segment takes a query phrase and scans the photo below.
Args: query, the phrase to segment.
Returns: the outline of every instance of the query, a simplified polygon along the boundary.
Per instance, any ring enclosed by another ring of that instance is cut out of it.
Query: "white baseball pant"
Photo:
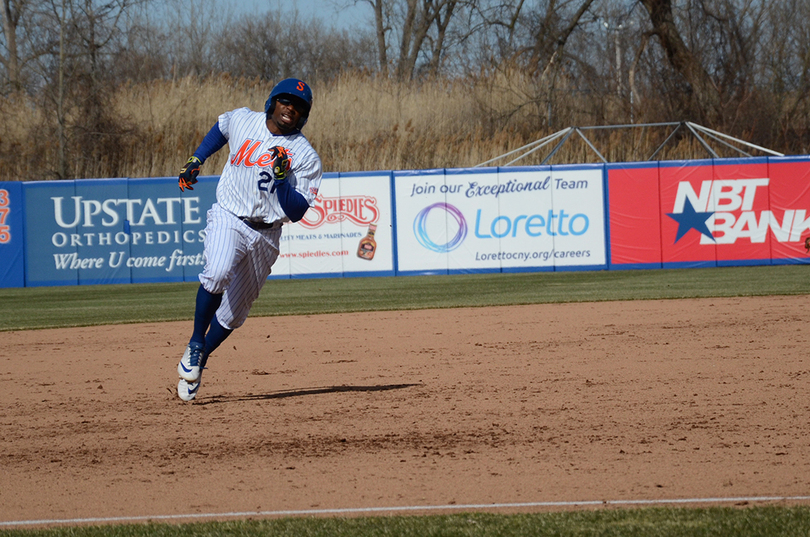
[[[224,293],[222,302],[216,314],[219,323],[225,328],[232,330],[241,326],[246,319],[253,303],[258,296],[279,255],[279,243],[282,230],[281,225],[274,229],[254,230],[234,215],[215,203],[207,214],[207,225],[205,231],[204,248],[206,263],[203,271],[199,277],[201,283],[206,290],[213,294]]]

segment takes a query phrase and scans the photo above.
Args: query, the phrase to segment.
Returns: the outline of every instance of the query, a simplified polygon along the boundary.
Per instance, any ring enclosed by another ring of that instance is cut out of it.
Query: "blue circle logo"
[[[418,213],[414,221],[414,234],[420,244],[424,247],[430,250],[441,253],[449,252],[455,249],[462,243],[466,236],[467,232],[467,225],[462,213],[456,207],[443,202],[439,202],[426,207]],[[440,209],[457,222],[458,229],[455,235],[445,244],[436,244],[428,235],[426,227],[428,216],[434,209]]]

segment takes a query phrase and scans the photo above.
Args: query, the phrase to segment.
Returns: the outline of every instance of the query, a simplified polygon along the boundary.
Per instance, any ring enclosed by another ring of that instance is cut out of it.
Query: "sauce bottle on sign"
[[[357,256],[362,259],[371,260],[373,259],[377,246],[374,237],[376,230],[376,224],[370,224],[368,234],[361,239],[358,247]]]

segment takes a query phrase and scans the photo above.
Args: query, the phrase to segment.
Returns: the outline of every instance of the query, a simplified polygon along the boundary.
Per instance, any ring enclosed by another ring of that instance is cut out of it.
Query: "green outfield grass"
[[[373,278],[290,279],[268,281],[251,312],[251,316],[292,315],[366,311],[397,310],[594,301],[810,294],[810,267],[802,265],[739,267],[699,269],[522,273],[516,274],[482,274]],[[0,289],[0,330],[14,330],[192,319],[197,283],[161,284],[106,285],[9,289]]]
[[[626,510],[613,509],[534,514],[502,515],[475,513],[444,516],[417,516],[354,518],[293,518],[186,524],[180,525],[158,524],[57,528],[38,530],[12,530],[0,531],[1,536],[49,536],[94,537],[99,536],[158,537],[256,537],[260,536],[285,537],[526,537],[532,536],[583,537],[791,537],[806,536],[810,530],[810,506],[783,507],[769,506],[752,507],[748,506],[700,509],[672,508],[649,508]]]
[[[595,301],[810,294],[810,267],[793,265],[768,267],[740,267],[688,270],[623,271],[461,275],[388,278],[354,278],[275,280],[267,283],[250,316],[313,314],[342,312]],[[704,509],[680,508],[656,508],[587,510],[537,514],[499,515],[478,513],[447,516],[386,516],[366,518],[294,518],[186,524],[139,524],[93,527],[89,526],[0,530],[0,535],[87,536],[105,535],[150,536],[353,536],[479,536],[494,537],[529,536],[751,536],[773,537],[810,535],[810,506],[745,505]],[[197,283],[0,289],[0,330],[13,330],[191,319]]]

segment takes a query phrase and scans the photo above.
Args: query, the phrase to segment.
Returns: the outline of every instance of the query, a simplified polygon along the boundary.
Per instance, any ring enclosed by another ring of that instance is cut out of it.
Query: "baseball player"
[[[197,293],[193,333],[177,368],[179,376],[178,395],[184,401],[193,401],[199,389],[202,371],[210,354],[237,328],[242,325],[279,255],[279,242],[284,222],[299,221],[314,203],[322,178],[321,160],[301,131],[309,116],[313,100],[311,88],[301,80],[290,78],[281,81],[273,88],[262,112],[241,108],[222,114],[179,174],[180,191],[191,190],[206,159],[227,144],[229,148],[229,158],[223,170],[216,189],[216,201],[208,212],[204,243],[205,267],[199,277],[201,284]]]

